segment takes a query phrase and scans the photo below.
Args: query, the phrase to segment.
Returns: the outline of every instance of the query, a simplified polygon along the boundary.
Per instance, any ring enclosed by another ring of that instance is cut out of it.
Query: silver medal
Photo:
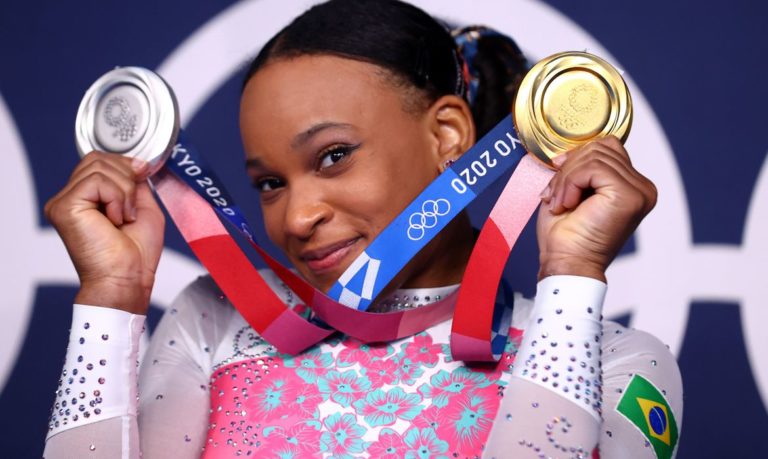
[[[84,156],[94,150],[118,154],[142,159],[150,164],[151,174],[160,169],[171,152],[179,134],[179,119],[178,106],[173,92],[167,83],[156,73],[140,67],[119,67],[100,77],[86,92],[79,107],[75,125],[76,144],[80,155]]]

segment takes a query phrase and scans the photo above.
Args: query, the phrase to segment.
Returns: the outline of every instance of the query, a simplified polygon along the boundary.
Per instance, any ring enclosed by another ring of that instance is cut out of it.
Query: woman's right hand
[[[160,254],[163,248],[164,216],[153,196],[147,181],[148,165],[144,162],[109,153],[91,152],[78,164],[64,188],[45,204],[45,215],[60,235],[74,264],[80,280],[80,289],[75,299],[76,303],[116,308],[136,314],[146,314]]]

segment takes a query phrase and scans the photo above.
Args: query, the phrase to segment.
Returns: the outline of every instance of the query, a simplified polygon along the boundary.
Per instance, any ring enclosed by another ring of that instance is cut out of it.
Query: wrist
[[[145,315],[149,306],[151,287],[149,288],[129,283],[117,281],[102,281],[91,283],[83,282],[75,298],[75,303],[89,305],[99,306],[121,310],[134,314]]]
[[[557,275],[566,275],[586,277],[595,279],[604,283],[607,282],[605,274],[606,266],[598,262],[589,260],[583,258],[565,257],[554,258],[541,256],[540,267],[538,274],[538,280],[540,281],[547,277]]]

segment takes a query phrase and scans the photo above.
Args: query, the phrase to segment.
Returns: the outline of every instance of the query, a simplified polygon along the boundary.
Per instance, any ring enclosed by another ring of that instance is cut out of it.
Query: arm
[[[514,362],[512,378],[500,406],[486,450],[488,457],[538,457],[541,453],[549,457],[560,457],[565,449],[574,457],[589,457],[598,443],[601,420],[600,343],[601,327],[600,317],[606,284],[593,279],[573,276],[550,276],[539,283],[535,304]]]
[[[205,290],[199,282],[187,288],[173,303],[169,313],[165,314],[154,334],[143,360],[141,371],[137,376],[138,346],[146,317],[109,308],[75,305],[69,346],[62,376],[62,383],[55,402],[45,453],[46,458],[88,457],[93,458],[198,458],[207,432],[208,410],[208,370],[211,364],[211,353],[203,351],[208,345],[213,348],[216,337],[215,327],[208,327],[197,318],[206,301]],[[70,405],[74,397],[77,406]],[[212,313],[209,321],[216,320]]]
[[[602,335],[601,313],[605,287],[605,270],[645,215],[654,207],[657,197],[655,186],[632,166],[628,153],[617,138],[609,136],[586,144],[552,160],[558,170],[542,194],[542,202],[537,221],[537,233],[540,252],[539,289],[533,313],[517,358],[525,361],[516,363],[510,388],[512,396],[506,397],[502,409],[524,416],[522,420],[512,419],[514,436],[521,437],[515,447],[508,438],[504,443],[508,449],[496,450],[501,452],[516,451],[522,456],[535,454],[561,455],[565,452],[578,456],[589,456],[597,445],[603,407],[601,397],[600,342]]]
[[[599,444],[600,456],[606,458],[673,458],[682,423],[682,381],[676,361],[667,348],[651,335],[610,322],[600,322],[605,285],[592,279],[572,276],[551,276],[540,282],[534,307],[515,361],[513,376],[498,412],[486,450],[489,457],[538,457],[539,453],[551,457],[563,456],[563,447],[574,457],[590,457]],[[638,398],[651,401],[637,403]]]
[[[100,458],[138,458],[138,433],[136,423],[136,364],[138,357],[138,345],[144,324],[145,317],[117,310],[76,304],[74,308],[69,344],[52,412],[44,455],[48,459],[85,457]]]
[[[46,457],[138,457],[135,400],[137,350],[143,316],[146,312],[163,243],[164,217],[153,197],[146,178],[149,171],[146,163],[115,155],[93,152],[85,157],[76,167],[63,189],[45,205],[45,215],[60,235],[78,273],[81,287],[74,302],[93,306],[76,306],[61,387],[55,403],[53,425],[46,442]],[[104,448],[95,446],[94,439],[99,439]],[[72,391],[74,385],[81,385],[81,391]],[[77,400],[90,400],[86,406]],[[97,372],[104,376],[90,377]]]

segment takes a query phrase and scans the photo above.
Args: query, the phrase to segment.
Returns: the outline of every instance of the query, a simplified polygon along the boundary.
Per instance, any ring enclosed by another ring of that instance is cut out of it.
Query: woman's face
[[[309,282],[320,289],[327,290],[357,256],[439,173],[441,161],[439,143],[425,110],[404,110],[405,90],[393,84],[376,65],[327,55],[314,55],[273,61],[258,71],[247,84],[242,97],[240,122],[247,162],[247,171],[260,195],[266,229],[271,240],[284,251],[292,263]]]

